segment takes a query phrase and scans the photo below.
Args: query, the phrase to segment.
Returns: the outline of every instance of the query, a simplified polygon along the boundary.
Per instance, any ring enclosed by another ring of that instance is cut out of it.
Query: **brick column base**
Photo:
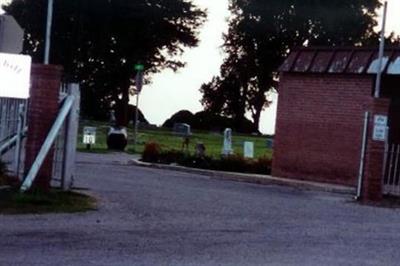
[[[33,65],[31,72],[31,83],[30,96],[28,110],[28,130],[26,146],[25,167],[25,171],[28,172],[32,165],[57,115],[59,106],[59,92],[62,73],[62,68],[58,66],[48,65]],[[50,183],[52,175],[53,152],[50,152],[47,156],[37,176],[33,185],[34,187],[46,190],[50,189]]]
[[[388,116],[390,103],[390,99],[372,99],[372,101],[369,110],[370,110],[370,114],[368,130],[368,137],[366,153],[365,169],[364,176],[364,180],[362,190],[362,201],[365,202],[378,201],[382,200],[382,181],[383,175],[385,142],[373,140],[374,118],[375,115],[381,115]]]

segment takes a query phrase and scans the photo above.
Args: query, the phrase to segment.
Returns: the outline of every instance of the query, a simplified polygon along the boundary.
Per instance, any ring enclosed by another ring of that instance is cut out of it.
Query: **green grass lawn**
[[[163,150],[169,150],[173,149],[178,150],[182,150],[182,137],[175,135],[170,129],[161,129],[147,130],[139,129],[138,144],[135,152],[133,145],[133,129],[130,125],[128,129],[128,143],[127,152],[132,153],[142,153],[145,143],[150,142],[156,142],[160,144]],[[192,130],[193,134],[190,139],[189,152],[194,153],[196,143],[201,142],[206,146],[206,155],[216,158],[220,157],[223,143],[223,134],[212,132],[204,132]],[[250,141],[254,142],[254,152],[256,158],[265,156],[271,158],[272,154],[272,150],[266,147],[267,136],[260,136],[246,135],[233,133],[232,137],[234,153],[241,155],[243,154],[243,141]],[[80,125],[78,140],[78,150],[82,151],[86,151],[86,146],[82,142],[82,134],[84,126],[93,126],[97,128],[96,135],[96,144],[91,147],[91,152],[108,152],[106,142],[106,138],[108,130],[108,124],[103,122],[89,121],[82,121]]]
[[[18,189],[12,188],[0,190],[0,214],[28,214],[35,213],[33,214],[52,213],[70,213],[83,212],[97,209],[96,200],[90,196],[70,191],[66,192],[58,190],[52,190],[48,192],[41,192],[37,191],[20,193]]]

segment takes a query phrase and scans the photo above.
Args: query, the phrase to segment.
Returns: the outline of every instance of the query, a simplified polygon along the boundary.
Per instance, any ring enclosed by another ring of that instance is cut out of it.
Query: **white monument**
[[[226,128],[224,132],[224,139],[222,153],[224,155],[228,155],[233,154],[232,143],[232,129],[228,128]]]
[[[244,157],[247,158],[254,158],[254,142],[245,141],[244,144]]]

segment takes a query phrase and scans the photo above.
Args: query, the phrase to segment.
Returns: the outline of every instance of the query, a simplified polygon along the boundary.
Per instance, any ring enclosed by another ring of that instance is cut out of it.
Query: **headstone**
[[[127,140],[128,136],[126,128],[110,127],[107,138],[107,145],[108,149],[113,150],[115,150],[124,151],[127,145]]]
[[[116,125],[116,121],[117,121],[116,119],[115,112],[116,111],[112,110],[110,112],[110,118],[109,122],[111,127],[115,127]]]
[[[267,139],[266,142],[266,146],[268,149],[272,149],[273,147],[273,139]]]
[[[244,153],[243,153],[245,158],[254,158],[254,142],[245,141],[244,144]]]
[[[228,128],[226,128],[224,132],[224,139],[222,153],[224,155],[229,155],[233,153],[232,144],[232,129]]]
[[[183,123],[175,123],[173,128],[173,132],[176,134],[184,136],[190,136],[191,134],[191,128],[189,124]]]
[[[83,144],[89,145],[86,147],[90,148],[90,145],[92,145],[96,143],[96,127],[84,127],[83,130]]]
[[[18,54],[22,52],[24,39],[24,32],[23,30],[12,16],[8,15],[0,15],[0,52],[7,53]]]
[[[201,143],[197,143],[196,146],[196,152],[195,150],[196,157],[201,158],[203,158],[205,155],[206,148],[204,144],[200,142]]]

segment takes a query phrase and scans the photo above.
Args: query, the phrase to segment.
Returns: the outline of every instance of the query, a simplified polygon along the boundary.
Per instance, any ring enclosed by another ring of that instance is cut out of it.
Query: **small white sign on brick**
[[[31,67],[31,56],[0,53],[0,97],[15,98],[20,98],[25,99],[29,98],[30,79]]]
[[[387,123],[388,119],[387,116],[379,115],[375,115],[374,118],[373,138],[373,140],[378,141],[384,141],[386,140],[387,130]]]

